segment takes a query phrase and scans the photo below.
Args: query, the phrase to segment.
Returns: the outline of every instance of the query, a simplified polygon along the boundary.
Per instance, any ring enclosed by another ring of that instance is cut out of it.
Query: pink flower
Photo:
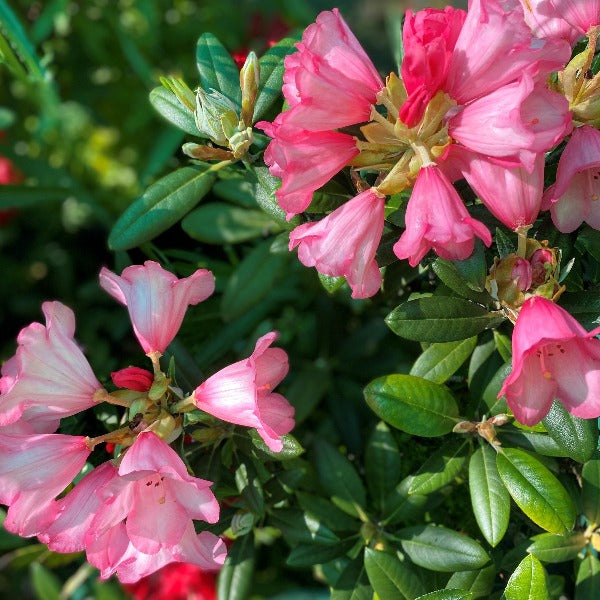
[[[254,351],[250,357],[228,366],[214,374],[201,384],[193,393],[194,404],[203,411],[227,422],[255,428],[268,447],[275,452],[281,451],[283,447],[280,437],[290,432],[294,425],[293,417],[294,409],[284,397],[271,391],[283,380],[288,371],[288,356],[282,349],[269,347],[277,338],[277,332],[271,332],[257,340]]]
[[[581,32],[572,27],[562,16],[562,12],[557,11],[552,4],[550,0],[520,0],[521,4],[523,8],[525,21],[532,31],[535,36],[539,38],[558,39],[565,39],[571,46],[575,43],[577,38],[581,36]]]
[[[400,109],[400,119],[410,127],[416,125],[421,119],[428,103],[438,90],[442,89],[446,81],[455,44],[466,17],[466,11],[447,7],[443,10],[425,9],[414,13],[410,10],[406,12],[403,31],[403,47],[405,51],[401,67],[401,77],[409,97]]]
[[[150,371],[138,367],[130,366],[115,372],[111,372],[111,378],[114,384],[118,387],[141,392],[148,392],[154,381],[154,376]]]
[[[290,235],[290,250],[299,245],[298,255],[301,262],[307,266],[315,266],[319,272],[333,276],[345,276],[352,290],[352,298],[365,298],[376,294],[381,285],[381,277],[375,258],[375,254],[382,234],[384,222],[384,197],[372,187],[339,207],[319,222],[306,223],[295,228]]]
[[[214,277],[210,271],[200,268],[187,278],[180,279],[153,261],[147,261],[142,265],[128,266],[120,277],[103,267],[100,273],[100,284],[110,294],[120,302],[127,306],[135,334],[146,353],[163,352],[176,335],[182,323],[188,305],[194,305],[208,298],[214,292]]]
[[[588,332],[566,311],[547,299],[537,296],[527,300],[522,306],[513,333],[513,369],[500,390],[499,397],[505,395],[509,406],[518,421],[529,426],[535,425],[548,413],[554,398],[558,399],[571,414],[583,418],[595,418],[600,416],[600,341],[594,338],[600,333],[600,327]]]
[[[0,462],[0,503],[8,505],[9,509],[4,524],[7,530],[24,537],[37,535],[44,530],[56,516],[58,507],[54,500],[71,482],[81,469],[90,453],[85,437],[54,434],[36,434],[25,430],[20,423],[0,428],[0,454],[3,458]]]
[[[591,27],[600,25],[600,0],[547,0],[552,6],[558,15],[579,31],[582,34],[587,34]]]
[[[371,105],[375,103],[377,92],[382,89],[383,83],[376,69],[337,10],[319,13],[315,23],[305,29],[301,42],[296,45],[299,51],[286,57],[283,92],[291,108],[285,116],[286,125],[311,131],[326,131],[369,120]]]
[[[287,214],[288,221],[294,215],[304,211],[309,205],[312,199],[313,192],[325,184],[359,152],[354,137],[333,131],[312,132],[285,125],[287,113],[281,113],[273,123],[261,122],[256,125],[264,130],[266,134],[273,138],[264,155],[265,162],[269,165],[271,175],[282,179],[282,186],[276,192],[279,205]]]
[[[556,183],[548,188],[544,194],[544,209],[550,209],[553,222],[562,233],[571,233],[585,221],[595,229],[600,229],[600,212],[598,200],[600,196],[600,131],[591,126],[584,126],[575,129],[561,156],[557,171]]]
[[[454,153],[460,153],[462,173],[468,183],[491,213],[510,229],[515,230],[521,226],[533,224],[538,216],[542,201],[544,166],[544,153],[536,155],[531,173],[522,167],[507,168],[503,166],[495,164],[483,156],[466,151],[460,152],[457,147]]]
[[[216,568],[223,563],[225,552],[223,540],[208,532],[195,535],[192,518],[215,523],[219,517],[219,506],[210,488],[210,482],[190,476],[178,455],[153,432],[143,432],[126,453],[118,469],[118,477],[111,477],[98,491],[102,502],[95,512],[83,540],[89,561],[101,570],[101,576],[105,578],[116,572],[121,581],[128,582],[135,581],[170,562],[191,562],[205,568]]]
[[[406,229],[399,240],[394,246],[394,253],[401,259],[408,258],[410,266],[416,266],[431,248],[441,257],[450,260],[463,260],[473,253],[475,236],[479,237],[488,247],[491,243],[491,235],[484,225],[470,216],[458,194],[446,177],[438,167],[433,164],[420,169],[406,212]]]
[[[511,274],[511,277],[520,291],[526,291],[531,287],[533,275],[531,263],[523,258],[517,257],[514,262]]]
[[[22,330],[17,338],[18,344],[16,354],[3,365],[0,381],[0,426],[14,423],[22,417],[31,423],[38,432],[49,433],[55,431],[61,418],[78,413],[94,405],[94,393],[102,387],[94,375],[88,362],[74,340],[75,322],[73,311],[59,302],[45,302],[42,306],[46,321],[46,326],[39,323],[33,323]]]

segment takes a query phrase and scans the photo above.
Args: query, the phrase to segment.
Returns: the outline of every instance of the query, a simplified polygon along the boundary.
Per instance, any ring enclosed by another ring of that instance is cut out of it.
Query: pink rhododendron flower
[[[401,259],[408,258],[410,266],[416,266],[431,248],[441,257],[450,260],[461,260],[470,256],[474,248],[474,237],[479,237],[488,247],[491,243],[491,234],[484,225],[470,216],[458,194],[441,170],[435,164],[420,169],[406,212],[406,229],[399,240],[394,246],[394,253]]]
[[[284,114],[286,124],[301,129],[312,131],[326,131],[369,120],[371,105],[375,103],[377,93],[383,86],[382,78],[336,8],[319,14],[315,22],[304,30],[302,41],[296,45],[298,52],[286,56],[283,93],[291,108]]]
[[[556,14],[561,17],[582,34],[587,34],[591,27],[600,25],[600,0],[546,0],[554,9]]]
[[[403,47],[405,51],[401,67],[401,76],[409,97],[400,109],[400,117],[404,123],[412,127],[419,122],[429,101],[445,85],[455,44],[466,17],[466,11],[447,7],[443,10],[425,9],[414,13],[410,10],[406,12],[403,31]]]
[[[154,375],[150,371],[138,367],[130,366],[115,372],[111,372],[111,378],[114,384],[118,387],[141,392],[145,392],[149,390],[154,381]]]
[[[522,307],[515,325],[512,342],[513,354],[513,366],[511,374],[505,380],[498,396],[505,395],[509,406],[518,421],[530,427],[546,416],[554,399],[558,399],[571,414],[583,418],[595,418],[600,416],[600,340],[594,339],[600,332],[600,327],[588,332],[565,310],[543,297],[537,296],[527,300]]]
[[[339,207],[319,222],[306,223],[295,228],[290,235],[290,250],[298,246],[298,257],[305,266],[315,266],[319,272],[332,276],[345,276],[352,290],[352,298],[364,298],[374,295],[381,287],[381,275],[374,257],[382,234],[384,222],[384,196],[378,193],[374,188],[370,188]]]
[[[250,357],[228,366],[211,376],[195,390],[192,397],[195,405],[200,409],[222,420],[239,425],[255,428],[268,447],[275,452],[281,451],[283,447],[280,437],[290,432],[294,425],[294,409],[282,395],[271,392],[283,379],[288,371],[288,357],[283,349],[269,347],[277,338],[277,332],[271,332],[257,340],[254,351]]]
[[[114,573],[124,582],[134,581],[173,561],[190,562],[209,569],[218,568],[223,562],[225,555],[224,543],[216,536],[208,532],[195,535],[192,519],[199,519],[213,523],[219,519],[219,506],[210,488],[211,482],[190,476],[180,458],[168,445],[152,432],[145,432],[140,434],[123,458],[118,469],[118,477],[113,477],[97,491],[103,501],[90,523],[84,539],[88,560],[100,569],[103,579]]]
[[[17,339],[18,343],[16,354],[3,365],[0,381],[0,426],[14,423],[22,417],[31,423],[37,432],[48,433],[55,431],[61,417],[73,415],[94,405],[94,393],[102,387],[94,375],[88,362],[74,339],[75,321],[73,311],[59,302],[45,302],[42,306],[46,321],[46,326],[36,322],[22,329]]]
[[[10,506],[4,525],[9,531],[24,537],[36,536],[45,529],[56,516],[58,507],[54,500],[72,481],[82,468],[90,452],[87,446],[85,437],[56,434],[38,434],[24,431],[20,423],[0,428],[0,503]]]
[[[530,225],[534,223],[540,211],[542,200],[544,168],[544,154],[538,154],[534,161],[532,173],[521,167],[507,168],[493,163],[481,155],[463,151],[460,157],[462,174],[477,195],[492,214],[510,229],[515,230],[521,226]]]
[[[214,277],[210,271],[200,268],[187,278],[180,279],[153,261],[147,261],[143,264],[126,267],[120,277],[104,267],[100,273],[100,284],[110,294],[120,302],[127,306],[135,334],[146,353],[163,352],[176,335],[182,323],[188,305],[194,305],[208,298],[214,292]]]
[[[585,221],[595,229],[600,229],[600,205],[597,201],[600,197],[600,131],[591,126],[584,126],[575,129],[561,156],[557,171],[556,183],[549,187],[544,194],[544,209],[550,209],[554,224],[561,232],[566,233],[572,232]]]
[[[359,152],[352,136],[332,131],[311,132],[285,125],[285,113],[281,113],[273,123],[262,122],[257,123],[257,127],[262,127],[266,134],[273,138],[264,155],[264,160],[269,167],[271,175],[282,179],[282,185],[276,192],[279,205],[286,212],[288,221],[294,215],[304,211],[309,205],[312,199],[313,192],[325,184]]]
[[[550,0],[520,0],[523,9],[525,21],[531,29],[533,34],[538,38],[559,39],[566,40],[571,46],[575,43],[577,39],[582,33],[570,25],[563,17],[561,12],[557,11]]]

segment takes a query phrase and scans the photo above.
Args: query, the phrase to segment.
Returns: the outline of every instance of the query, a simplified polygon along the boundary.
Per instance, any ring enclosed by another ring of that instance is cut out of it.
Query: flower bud
[[[554,249],[540,248],[533,253],[530,259],[530,261],[532,272],[532,284],[534,287],[538,287],[549,281],[549,279],[553,277],[555,269],[557,263],[556,258],[556,253]]]
[[[209,160],[231,160],[233,157],[233,153],[222,148],[215,147],[188,142],[182,145],[182,152],[188,157],[204,161]]]
[[[250,52],[247,57],[245,62],[240,72],[240,85],[242,93],[242,102],[241,121],[248,127],[252,126],[253,120],[254,106],[257,95],[260,78],[260,66],[255,52]]]
[[[252,530],[254,523],[254,515],[249,512],[245,511],[243,512],[239,512],[233,515],[231,522],[231,527],[232,533],[236,536],[242,536],[248,534]]]
[[[160,80],[163,86],[174,94],[182,105],[192,112],[195,110],[195,97],[193,92],[181,78],[169,77],[161,77]]]
[[[514,254],[510,254],[502,259],[496,259],[485,284],[490,294],[502,303],[514,308],[518,307],[525,301],[525,297],[524,293],[531,287],[532,281],[532,272],[530,263],[526,260]]]
[[[224,123],[227,130],[233,125],[234,129],[239,120],[236,113],[236,107],[228,98],[216,90],[212,90],[208,95],[203,89],[199,88],[196,95],[196,108],[195,115],[196,125],[201,133],[205,135],[215,143],[222,146],[228,146],[228,136],[224,130]]]
[[[118,387],[139,392],[147,392],[153,384],[154,379],[154,375],[145,369],[137,367],[131,366],[111,373],[111,378],[114,384]]]

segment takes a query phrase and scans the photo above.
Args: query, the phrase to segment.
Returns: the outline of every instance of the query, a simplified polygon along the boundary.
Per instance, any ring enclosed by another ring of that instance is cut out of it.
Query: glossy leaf
[[[533,543],[527,548],[527,552],[533,555],[543,562],[554,563],[565,562],[574,559],[587,543],[586,539],[582,532],[571,532],[564,534],[557,534],[545,533],[537,535],[532,538]]]
[[[257,202],[261,209],[269,215],[275,222],[289,230],[302,223],[302,219],[297,216],[293,217],[290,221],[286,221],[286,214],[279,206],[274,192],[280,187],[281,180],[272,176],[267,167],[255,167],[254,170],[257,180],[254,194]]]
[[[467,339],[486,329],[495,327],[503,321],[504,317],[498,313],[490,313],[484,307],[464,299],[453,297],[430,296],[410,300],[396,308],[386,317],[385,321],[393,332],[402,337],[416,341],[431,342],[447,342]]]
[[[431,344],[418,358],[411,369],[410,374],[438,383],[443,383],[459,369],[472,353],[477,343],[477,336],[460,341]]]
[[[408,491],[412,482],[412,477],[407,477],[399,484],[394,489],[385,500],[384,523],[389,524],[393,524],[401,522],[409,522],[424,512],[428,497],[425,495],[413,494],[409,494]]]
[[[194,113],[182,104],[173,93],[162,86],[159,86],[150,91],[149,98],[150,102],[156,111],[165,119],[180,130],[197,137],[203,137],[197,128],[195,120]]]
[[[176,223],[196,205],[210,190],[216,176],[214,172],[203,168],[193,167],[184,167],[169,174],[152,184],[141,197],[134,201],[125,211],[114,226],[108,241],[110,248],[114,250],[126,250],[137,246],[152,239]]]
[[[598,428],[597,419],[582,419],[570,414],[561,403],[555,400],[549,412],[542,422],[548,433],[565,452],[567,456],[579,462],[583,463],[591,458],[597,446],[598,434]]]
[[[355,516],[359,515],[358,507],[364,508],[366,504],[366,492],[361,479],[350,461],[327,442],[320,440],[315,444],[316,460],[316,466],[323,489],[331,498],[334,504],[349,514]]]
[[[494,547],[501,541],[507,529],[510,515],[510,497],[500,477],[496,464],[496,452],[487,444],[479,447],[471,457],[469,465],[469,487],[473,512],[482,533],[490,545]]]
[[[474,597],[471,592],[454,589],[445,589],[432,592],[418,597],[416,600],[470,600]]]
[[[348,531],[355,532],[359,530],[360,526],[360,522],[353,517],[344,512],[328,500],[319,496],[302,492],[295,492],[300,506],[306,513],[327,524],[327,526],[334,531]]]
[[[508,582],[504,593],[507,600],[549,600],[546,575],[544,568],[538,559],[531,555],[527,555],[521,562],[511,576]]]
[[[565,533],[573,528],[575,517],[575,509],[572,499],[557,478],[538,460],[523,450],[511,448],[504,448],[497,454],[497,466],[501,479],[515,502],[530,519],[545,530],[554,533]]]
[[[594,458],[585,463],[582,470],[582,503],[583,513],[592,524],[600,525],[600,458]]]
[[[496,348],[500,355],[505,362],[509,363],[512,359],[512,343],[510,338],[496,330],[493,331]]]
[[[458,589],[472,592],[474,600],[481,598],[489,598],[491,593],[496,575],[496,568],[493,564],[479,570],[461,571],[454,573],[450,578],[446,586],[449,589]]]
[[[415,564],[434,571],[449,572],[478,569],[484,566],[489,560],[489,556],[478,542],[467,536],[446,528],[430,525],[422,525],[402,530],[397,534],[401,541],[402,548]]]
[[[597,557],[590,553],[585,556],[580,564],[577,573],[575,592],[574,600],[588,600],[600,597],[600,562]]]
[[[368,577],[373,589],[379,598],[396,598],[400,600],[413,600],[420,595],[424,594],[426,590],[415,572],[414,566],[408,565],[406,560],[401,560],[400,556],[372,549],[365,548],[364,562]]]
[[[207,92],[213,89],[220,92],[232,101],[239,107],[241,106],[241,93],[239,72],[233,59],[218,39],[212,33],[203,33],[198,40],[196,50],[196,58],[200,79],[200,86]]]
[[[544,456],[559,457],[564,457],[568,454],[546,433],[541,433],[525,431],[521,431],[516,428],[504,427],[497,430],[503,445],[514,445],[524,449]]]
[[[476,301],[485,302],[491,300],[488,294],[483,287],[478,290],[473,288],[478,288],[477,283],[469,281],[465,275],[459,269],[459,261],[449,261],[439,258],[432,265],[433,270],[443,283],[456,293],[465,298]],[[485,262],[483,272],[485,281]]]
[[[273,510],[270,515],[270,520],[271,524],[281,530],[286,541],[292,545],[303,543],[322,545],[329,545],[339,543],[339,537],[328,528],[326,524],[313,516],[305,513],[301,510],[287,508],[283,509]]]
[[[294,459],[304,453],[304,449],[298,441],[293,435],[289,434],[284,435],[280,438],[283,445],[282,449],[278,452],[273,451],[267,446],[256,430],[250,429],[248,433],[254,447],[259,452],[258,457],[274,460],[278,460],[282,461]]]
[[[426,437],[434,437],[443,435],[450,432],[458,421],[458,408],[453,396],[446,387],[411,375],[394,374],[378,378],[372,381],[366,386],[364,393],[367,403],[377,416],[394,427],[411,434]]]
[[[218,598],[227,598],[227,600],[246,600],[252,584],[254,569],[255,558],[254,539],[252,533],[250,534],[237,538],[229,549],[224,565],[219,573],[217,587],[217,594]]]
[[[469,441],[464,438],[453,438],[434,451],[413,476],[409,491],[410,494],[429,494],[450,483],[461,471],[466,462],[469,448]]]
[[[343,556],[355,545],[356,537],[342,539],[339,543],[331,545],[299,544],[292,549],[286,561],[289,566],[296,567],[312,567],[317,564],[322,564]]]

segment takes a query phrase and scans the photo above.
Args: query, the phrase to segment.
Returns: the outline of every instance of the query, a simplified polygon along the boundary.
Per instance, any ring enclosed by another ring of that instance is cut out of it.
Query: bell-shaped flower
[[[290,126],[311,131],[326,131],[366,121],[369,119],[372,104],[376,102],[376,95],[383,87],[383,83],[376,69],[337,9],[319,14],[315,22],[304,30],[302,41],[296,45],[299,51],[285,57],[285,67],[283,93],[291,108],[285,120]]]
[[[462,174],[482,202],[494,216],[510,229],[515,230],[519,227],[533,224],[539,213],[542,201],[544,170],[544,154],[538,154],[534,162],[533,169],[531,173],[522,167],[515,167],[511,168],[495,164],[481,155],[463,151],[461,155]]]
[[[0,427],[24,418],[40,433],[51,433],[57,429],[61,417],[73,415],[94,405],[94,393],[102,387],[94,375],[88,362],[74,339],[75,321],[73,311],[59,302],[45,302],[42,306],[47,326],[35,322],[22,329],[17,339],[18,343],[16,354],[3,365],[0,381]]]
[[[566,98],[548,89],[543,84],[535,84],[530,76],[524,75],[519,81],[508,84],[470,103],[449,119],[449,135],[468,149],[494,159],[498,159],[507,166],[524,166],[529,172],[533,170],[537,156],[553,147],[572,130],[572,122]]]
[[[8,505],[9,509],[4,525],[6,529],[23,537],[35,536],[46,529],[56,516],[58,507],[54,499],[69,485],[82,468],[90,452],[87,446],[85,437],[56,434],[36,434],[23,429],[24,424],[20,423],[0,428],[0,503]]]
[[[428,103],[439,90],[443,88],[446,81],[455,44],[466,17],[466,11],[447,7],[443,10],[428,8],[414,13],[408,9],[405,16],[403,31],[403,41],[404,55],[401,67],[401,77],[409,97],[400,109],[400,119],[411,128],[419,122]]]
[[[351,160],[359,152],[354,138],[349,135],[332,131],[312,132],[288,126],[285,121],[289,111],[279,115],[273,123],[260,122],[255,125],[263,129],[272,139],[264,154],[264,158],[272,176],[282,178],[282,185],[276,192],[278,203],[285,212],[288,220],[294,215],[304,211],[309,205],[312,199],[313,192],[325,184]]]
[[[581,32],[576,29],[565,20],[560,12],[556,11],[550,0],[520,0],[523,9],[525,21],[537,38],[558,39],[566,40],[572,46],[581,35]]]
[[[129,266],[118,276],[106,268],[102,268],[100,275],[100,285],[112,296],[127,307],[135,333],[146,354],[157,352],[162,353],[174,338],[180,328],[188,305],[195,305],[209,297],[214,292],[214,277],[210,271],[200,268],[187,278],[180,279],[153,261],[147,261],[142,265]]]
[[[271,392],[283,379],[288,371],[288,357],[283,349],[269,347],[278,337],[276,332],[271,332],[257,340],[254,351],[250,357],[230,365],[211,376],[194,391],[192,398],[195,405],[203,411],[225,421],[239,425],[255,428],[268,447],[275,452],[281,451],[283,447],[280,437],[290,432],[294,425],[294,409],[282,395]]]
[[[600,230],[600,161],[600,131],[591,126],[584,126],[575,129],[560,158],[557,171],[556,182],[545,191],[543,208],[550,209],[553,221],[558,230],[564,233],[571,233],[585,221],[593,228]]]
[[[416,266],[431,248],[441,257],[448,260],[464,260],[472,254],[474,247],[474,238],[479,237],[488,247],[491,243],[491,235],[487,228],[480,222],[470,216],[458,194],[441,170],[433,163],[420,170],[408,204],[405,218],[406,229],[392,250],[400,260],[407,258],[411,266]]]
[[[121,577],[121,570],[134,565],[133,572],[122,581],[134,581],[170,562],[183,560],[200,563],[207,568],[217,568],[224,560],[223,541],[208,532],[195,536],[192,518],[215,523],[219,517],[219,506],[210,488],[211,482],[190,476],[180,457],[168,445],[152,432],[142,432],[127,451],[118,469],[118,477],[112,477],[97,490],[102,502],[92,519],[83,540],[90,562],[99,568],[104,578],[115,572]],[[198,556],[192,556],[194,544],[198,544]],[[181,547],[191,549],[188,556]]]
[[[318,222],[301,224],[290,233],[290,251],[298,245],[298,258],[306,266],[314,266],[321,273],[332,276],[345,276],[351,288],[353,298],[366,298],[374,295],[381,287],[381,277],[375,257],[376,251],[382,234],[384,222],[384,197],[374,188],[370,188],[344,204]]]
[[[595,418],[600,416],[600,341],[594,337],[600,333],[600,327],[588,332],[566,311],[549,300],[536,295],[524,303],[517,318],[512,339],[512,372],[505,380],[498,396],[505,395],[509,406],[518,421],[529,426],[534,425],[546,416],[554,399],[558,399],[571,414],[583,418]]]
[[[600,25],[600,0],[546,0],[546,3],[551,5],[554,9],[557,15],[561,17],[582,34],[587,34],[591,27]]]

